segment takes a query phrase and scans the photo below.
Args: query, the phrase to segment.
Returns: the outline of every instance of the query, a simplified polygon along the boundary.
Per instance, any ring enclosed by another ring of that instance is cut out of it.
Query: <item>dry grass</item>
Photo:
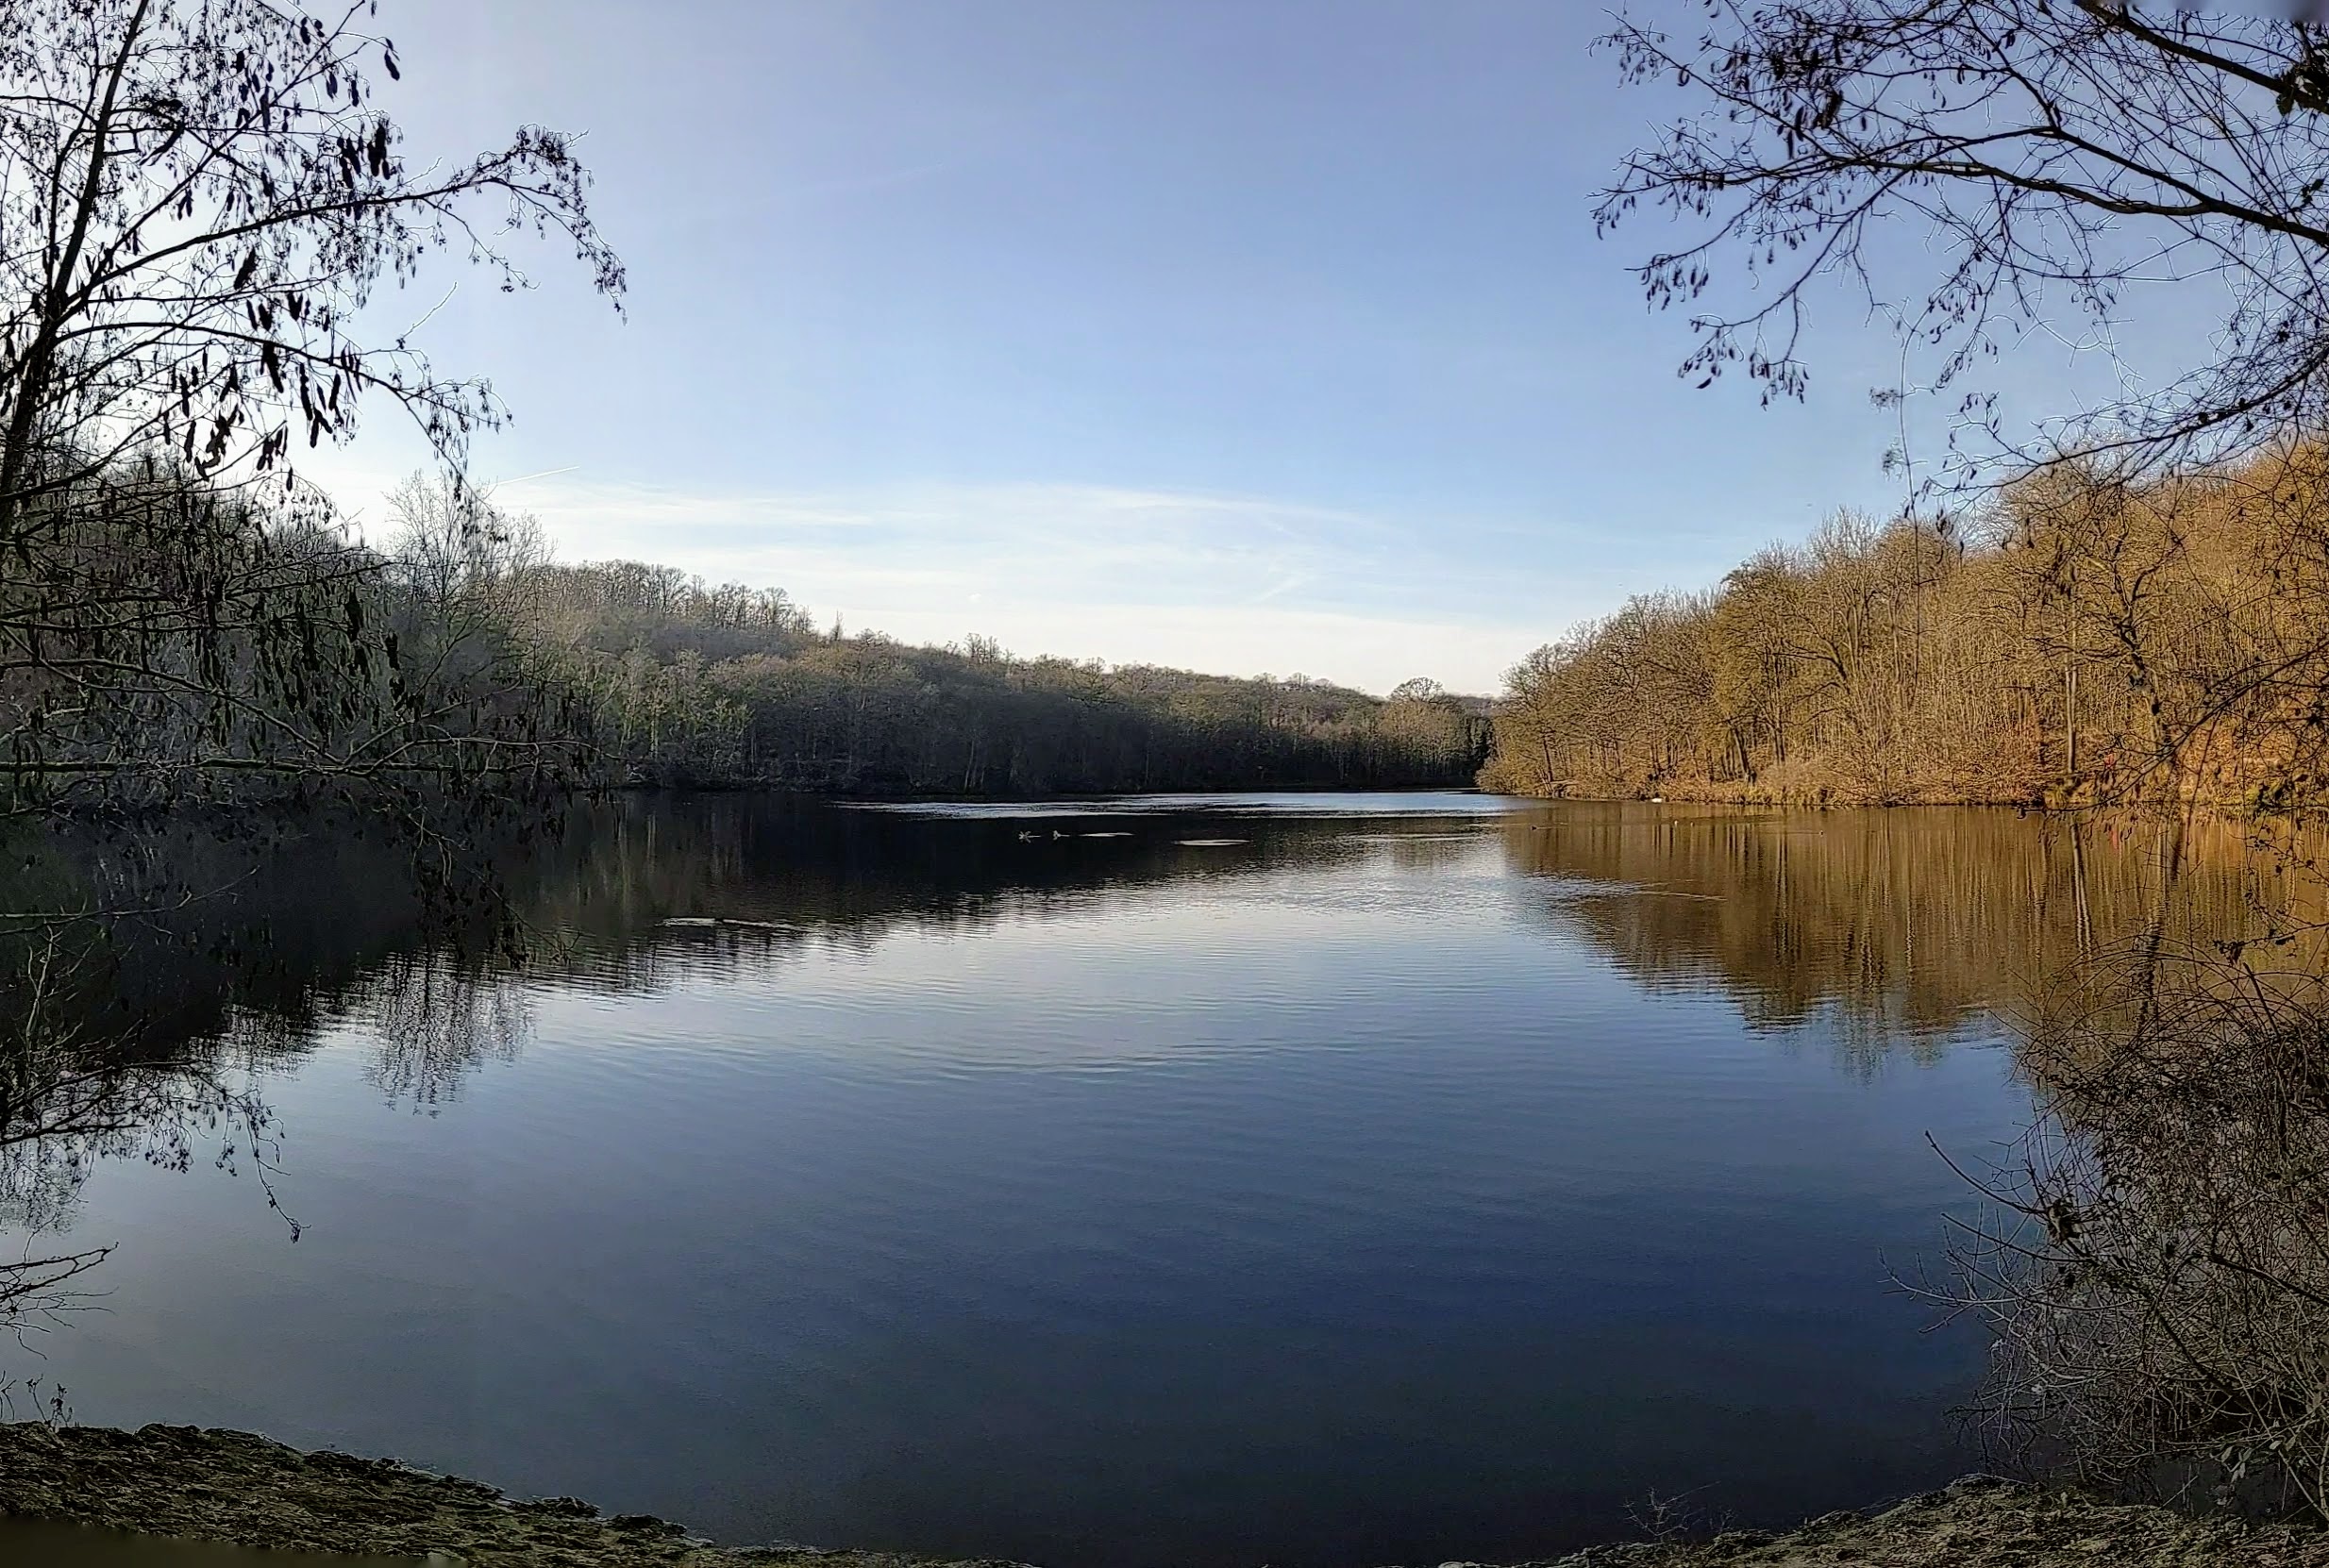
[[[2273,970],[2233,943],[2212,952],[2166,952],[2151,942],[2091,962],[2031,1025],[2023,1064],[2040,1092],[2040,1115],[2013,1165],[1985,1177],[1993,1216],[1958,1248],[1951,1300],[1991,1325],[1997,1351],[1981,1419],[2010,1460],[2102,1488],[2267,1513],[2329,1516],[2329,983],[2314,973]]]

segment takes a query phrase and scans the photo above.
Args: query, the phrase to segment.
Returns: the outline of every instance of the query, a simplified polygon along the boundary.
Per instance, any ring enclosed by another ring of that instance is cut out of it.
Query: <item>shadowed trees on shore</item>
[[[720,785],[757,784],[837,793],[997,795],[1315,786],[1469,785],[1486,751],[1487,727],[1478,707],[1416,681],[1382,699],[1319,680],[1209,676],[1169,668],[1012,656],[989,638],[944,647],[913,647],[874,632],[841,638],[815,631],[808,615],[779,591],[708,586],[670,569],[620,561],[535,570],[511,581],[506,628],[531,680],[578,700],[608,780]]]
[[[454,473],[473,434],[503,415],[485,381],[438,371],[412,337],[380,325],[385,295],[452,262],[522,288],[516,245],[554,235],[611,299],[624,292],[623,267],[591,221],[586,173],[562,134],[532,125],[476,158],[411,168],[374,86],[402,67],[368,6],[301,7],[260,0],[23,0],[0,8],[0,815],[10,868],[0,887],[0,1133],[10,1220],[38,1231],[56,1181],[128,1139],[153,1159],[184,1163],[196,1138],[265,1167],[265,1107],[214,1059],[175,1061],[147,1051],[158,1031],[123,954],[130,937],[230,888],[205,880],[205,856],[159,857],[160,813],[193,805],[228,837],[298,836],[248,808],[361,802],[453,907],[462,821],[480,795],[557,789],[574,776],[573,748],[543,733],[531,693],[517,701],[483,672],[407,664],[412,597],[293,470],[297,453],[351,437],[366,406],[408,415]],[[0,1270],[0,1311],[16,1326],[95,1259],[34,1251]],[[53,852],[66,830],[99,840],[86,856]]]

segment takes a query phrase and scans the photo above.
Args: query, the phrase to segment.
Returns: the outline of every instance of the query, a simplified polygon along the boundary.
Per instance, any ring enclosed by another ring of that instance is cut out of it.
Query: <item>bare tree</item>
[[[472,432],[502,416],[487,383],[445,376],[404,336],[367,344],[358,317],[383,281],[406,282],[438,251],[464,253],[507,290],[527,282],[504,244],[513,231],[554,232],[569,241],[600,292],[619,301],[625,272],[588,215],[586,173],[566,135],[528,125],[503,148],[453,165],[409,168],[397,125],[374,104],[370,70],[401,71],[393,42],[363,28],[375,4],[334,6],[321,18],[294,0],[14,0],[0,10],[0,541],[27,559],[22,537],[38,496],[69,489],[130,452],[168,446],[202,478],[284,470],[295,433],[311,445],[350,436],[366,396],[384,397],[411,413],[441,456],[457,463]]]
[[[2322,1202],[2329,1150],[2322,1098],[2323,986],[2313,967],[2274,959],[2278,942],[2184,948],[2150,936],[2077,967],[2035,1018],[2020,1061],[2041,1096],[2041,1113],[2014,1158],[1974,1174],[1992,1201],[1986,1217],[1965,1225],[1941,1300],[1982,1320],[1993,1334],[1993,1363],[1979,1412],[2002,1454],[2027,1467],[2058,1465],[2094,1484],[2322,1516],[2329,1497],[2329,1206]]]
[[[1596,214],[1604,230],[1646,206],[1674,214],[1696,233],[1636,269],[1652,304],[1688,306],[1698,342],[1681,368],[1702,385],[1741,371],[1769,398],[1801,396],[1809,375],[1800,351],[1809,298],[1832,283],[1893,319],[1929,389],[1953,392],[1961,421],[1950,443],[1957,475],[2005,449],[2025,457],[2069,448],[2142,459],[2220,459],[2290,427],[2320,429],[2329,404],[2329,33],[2320,24],[2097,0],[1700,0],[1700,25],[1682,37],[1628,15],[1606,40],[1630,81],[1675,83],[1705,103],[1625,161]],[[2024,332],[2041,328],[2109,351],[2130,298],[2147,284],[2172,284],[2182,306],[2201,280],[2219,285],[2211,362],[2125,394],[2050,430],[2037,445],[2006,440],[1996,397],[1973,373]]]
[[[407,336],[376,332],[377,295],[449,250],[507,290],[526,285],[509,242],[527,231],[568,242],[603,293],[619,302],[625,275],[586,209],[587,176],[566,136],[529,125],[500,150],[451,164],[408,168],[397,126],[373,103],[370,72],[400,73],[394,44],[367,30],[372,6],[277,0],[8,0],[0,6],[0,829],[25,816],[61,825],[80,808],[356,793],[393,811],[416,878],[437,903],[506,926],[488,859],[465,834],[491,799],[569,783],[576,747],[542,731],[540,697],[499,676],[470,609],[481,573],[498,579],[528,564],[527,540],[462,489],[457,475],[470,436],[503,417],[487,383],[441,375]],[[42,887],[12,864],[0,902],[0,1228],[49,1235],[92,1159],[123,1153],[183,1166],[198,1134],[244,1150],[266,1182],[270,1123],[251,1094],[193,1054],[150,1051],[107,964],[67,984],[64,972],[144,917],[203,892],[199,857],[127,900],[99,885]],[[292,446],[350,438],[366,400],[409,413],[454,477],[411,495],[411,571],[349,540],[326,497],[292,478]],[[28,1243],[0,1254],[0,1332],[34,1326],[105,1253]],[[453,596],[469,619],[428,618]],[[226,831],[271,830],[238,811]]]
[[[487,383],[442,375],[405,335],[373,338],[366,305],[451,250],[508,290],[526,284],[508,245],[519,231],[561,236],[618,303],[625,275],[586,209],[587,175],[562,134],[526,126],[503,149],[450,165],[408,168],[397,125],[373,103],[370,71],[401,72],[394,43],[367,30],[372,4],[333,4],[324,15],[282,0],[21,0],[0,8],[0,810],[46,810],[61,800],[129,791],[146,801],[257,778],[371,782],[534,769],[536,748],[488,686],[444,691],[409,667],[383,612],[383,558],[346,541],[327,499],[291,480],[292,442],[347,440],[368,397],[409,412],[453,474],[440,509],[478,511],[457,476],[467,440],[503,414]],[[472,529],[470,555],[493,542]]]

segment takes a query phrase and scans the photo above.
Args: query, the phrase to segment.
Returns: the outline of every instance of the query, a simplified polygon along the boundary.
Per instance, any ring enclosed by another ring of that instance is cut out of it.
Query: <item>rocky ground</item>
[[[738,1568],[746,1564],[816,1564],[820,1568],[918,1568],[916,1560],[876,1554],[791,1547],[723,1548],[692,1537],[680,1526],[644,1515],[608,1516],[576,1499],[516,1501],[481,1483],[422,1472],[394,1461],[297,1450],[248,1433],[151,1425],[137,1431],[22,1423],[0,1426],[0,1513],[75,1522],[156,1535],[228,1542],[249,1546],[438,1560],[481,1568]]]
[[[156,1426],[133,1432],[27,1423],[0,1426],[0,1512],[259,1546],[449,1560],[475,1568],[721,1568],[779,1564],[838,1568],[936,1568],[911,1557],[794,1546],[722,1547],[691,1537],[679,1526],[644,1516],[607,1516],[575,1499],[514,1501],[479,1483],[428,1474],[391,1461],[300,1451],[245,1433]],[[2107,1505],[1977,1478],[1870,1514],[1835,1513],[1782,1535],[1733,1531],[1706,1542],[1603,1546],[1536,1568],[2329,1568],[2329,1533],[2192,1520],[2154,1508]],[[991,1562],[954,1568],[1013,1568]]]
[[[1975,1477],[1877,1511],[1831,1514],[1787,1533],[1731,1532],[1701,1543],[1597,1547],[1544,1568],[2329,1568],[2329,1532],[2243,1526],[2228,1520],[2193,1520],[2156,1507],[2114,1505]]]

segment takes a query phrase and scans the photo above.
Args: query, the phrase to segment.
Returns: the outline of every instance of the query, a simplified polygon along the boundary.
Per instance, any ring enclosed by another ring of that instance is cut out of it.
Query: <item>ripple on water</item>
[[[2025,1104],[2000,1054],[1949,1048],[1865,1074],[1840,935],[1777,926],[1792,909],[1736,844],[1690,861],[1684,840],[1614,833],[1482,799],[1304,798],[835,810],[799,826],[727,804],[603,846],[551,904],[588,935],[500,990],[354,988],[322,1046],[269,1084],[290,1135],[273,1182],[309,1228],[294,1249],[250,1187],[109,1164],[87,1191],[77,1233],[121,1241],[108,1309],[44,1345],[85,1421],[214,1421],[470,1472],[522,1492],[580,1494],[739,1540],[794,1538],[1118,1566],[1537,1557],[1627,1529],[1624,1508],[1652,1487],[1789,1515],[1911,1489],[1962,1467],[1946,1415],[1980,1348],[1935,1334],[1891,1293],[1884,1267],[1931,1243],[1959,1189],[1921,1138],[1971,1144],[2011,1131]],[[1018,817],[1125,839],[1020,842]],[[454,1086],[415,1117],[423,1068]],[[1759,910],[1747,938],[1709,921]]]

